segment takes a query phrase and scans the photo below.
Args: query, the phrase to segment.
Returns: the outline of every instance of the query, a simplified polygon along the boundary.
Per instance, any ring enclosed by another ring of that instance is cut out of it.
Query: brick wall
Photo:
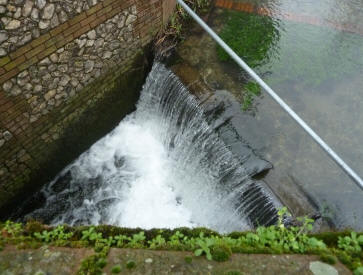
[[[1,20],[4,28],[0,32],[0,59],[0,212],[16,198],[27,197],[24,193],[35,189],[59,169],[106,132],[109,128],[99,131],[88,122],[98,123],[99,119],[88,120],[108,98],[116,98],[126,102],[128,98],[122,97],[122,92],[132,97],[128,88],[133,86],[133,82],[128,79],[123,79],[127,86],[117,81],[132,71],[143,74],[145,70],[140,62],[135,65],[135,61],[147,44],[151,42],[154,36],[161,28],[164,20],[170,13],[163,13],[163,0],[74,0],[69,4],[76,9],[68,8],[65,1],[53,4],[52,0],[1,0],[0,7],[7,10]],[[131,74],[135,78],[134,89],[141,89],[141,78]],[[84,133],[76,133],[74,125],[89,125],[83,129]],[[88,140],[84,146],[76,146],[82,138]],[[34,14],[38,14],[38,23],[31,24],[28,18],[34,23]],[[120,107],[128,111],[133,108],[120,103]],[[28,33],[35,33],[30,39]],[[26,35],[29,39],[23,44]],[[62,150],[66,146],[69,152]]]

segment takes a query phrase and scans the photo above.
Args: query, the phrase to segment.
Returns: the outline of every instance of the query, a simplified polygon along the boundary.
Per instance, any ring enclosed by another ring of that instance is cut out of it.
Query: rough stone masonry
[[[120,96],[116,99],[123,101],[121,87],[132,86],[133,81],[127,78],[122,86],[119,80],[122,75],[133,71],[143,75],[146,71],[135,69],[135,60],[143,53],[145,48],[169,17],[176,1],[169,0],[0,0],[0,190],[0,215],[6,215],[4,207],[17,198],[26,198],[24,191],[36,189],[40,183],[34,182],[50,176],[54,176],[54,172],[46,171],[53,167],[58,169],[74,158],[82,149],[77,147],[77,141],[72,139],[68,131],[78,125],[85,125],[92,123],[90,112],[94,114],[107,97]],[[54,154],[65,155],[70,152],[62,152],[62,147],[74,143],[74,153],[66,157],[55,157]],[[74,139],[90,136],[95,127],[90,127],[82,134],[74,134]],[[143,76],[135,79],[134,83],[142,81]]]

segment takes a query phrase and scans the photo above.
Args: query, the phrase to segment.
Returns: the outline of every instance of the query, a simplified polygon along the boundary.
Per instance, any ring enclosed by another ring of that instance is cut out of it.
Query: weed
[[[184,259],[186,263],[191,264],[192,262],[192,257],[190,256],[186,256]]]
[[[121,273],[121,266],[120,265],[116,265],[112,267],[111,272],[113,274],[117,274]]]
[[[330,254],[329,254],[324,253],[320,255],[320,257],[321,261],[326,262],[326,263],[334,265],[337,261],[337,259],[334,255]]]
[[[126,268],[131,269],[135,268],[136,266],[136,265],[135,261],[131,260],[129,260],[128,262],[127,260],[126,267]]]

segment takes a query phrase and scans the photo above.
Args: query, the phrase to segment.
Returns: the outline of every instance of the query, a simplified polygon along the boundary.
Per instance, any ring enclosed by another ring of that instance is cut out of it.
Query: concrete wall
[[[146,69],[142,56],[146,46],[166,21],[175,3],[170,0],[68,0],[61,1],[47,0],[0,0],[1,27],[0,34],[0,100],[0,212],[4,213],[5,207],[16,198],[26,197],[26,193],[36,189],[58,170],[84,150],[94,141],[115,125],[122,116],[131,111],[133,105],[137,98],[135,91],[140,89]],[[119,109],[119,117],[107,119],[108,113],[113,104]],[[82,146],[77,143],[86,140]],[[167,11],[163,11],[163,7],[167,7]]]

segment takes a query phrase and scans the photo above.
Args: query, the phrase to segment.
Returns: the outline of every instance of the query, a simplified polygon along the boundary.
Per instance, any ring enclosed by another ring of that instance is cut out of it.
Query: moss
[[[223,262],[228,260],[232,254],[232,251],[230,247],[224,244],[220,244],[212,247],[211,250],[212,259],[219,262]]]
[[[228,272],[224,273],[224,275],[241,275],[244,274],[239,271],[226,271]]]
[[[111,270],[112,275],[113,274],[117,274],[121,273],[121,266],[119,265],[114,265]]]
[[[38,221],[28,221],[25,226],[24,229],[24,233],[31,236],[36,232],[40,232],[47,229],[46,228],[45,225],[41,223]]]
[[[136,267],[136,265],[135,261],[131,260],[129,260],[128,262],[127,260],[126,267],[128,269],[132,269]]]
[[[320,240],[324,241],[325,244],[330,247],[336,247],[338,240],[339,236],[340,237],[350,236],[351,232],[352,231],[346,230],[345,231],[335,232],[323,232],[315,234],[311,234],[308,236],[314,237]]]
[[[103,257],[102,257],[98,259],[96,263],[97,266],[102,269],[103,268],[107,265],[107,262],[105,258]]]
[[[353,273],[353,275],[363,275],[363,267],[361,266],[357,268],[356,268]]]
[[[81,263],[80,269],[78,270],[77,274],[80,275],[86,275],[90,274],[95,275],[102,274],[102,270],[107,264],[107,263],[106,259],[98,254],[94,254],[84,259]]]
[[[223,16],[225,21],[223,28],[219,34],[222,39],[242,58],[252,67],[256,67],[264,64],[269,61],[270,51],[275,46],[279,39],[279,32],[275,27],[274,22],[270,17],[241,12],[229,11],[225,10]],[[218,44],[217,49],[217,54],[220,60],[223,61],[231,60],[228,54]]]
[[[184,259],[186,263],[191,264],[193,259],[191,256],[186,256]]]
[[[324,253],[320,255],[320,260],[326,263],[333,265],[337,262],[337,258],[334,256],[335,255],[329,254]]]

